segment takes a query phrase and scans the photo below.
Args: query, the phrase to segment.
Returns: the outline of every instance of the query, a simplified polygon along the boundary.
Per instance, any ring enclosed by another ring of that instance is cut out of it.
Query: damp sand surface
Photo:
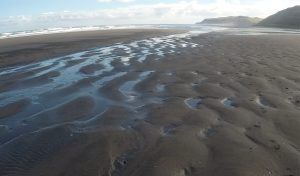
[[[242,176],[300,176],[300,35],[235,35],[223,33],[211,33],[197,36],[184,35],[142,38],[110,44],[49,59],[22,63],[13,66],[9,64],[0,69],[0,176],[20,176],[24,175],[39,176],[92,176],[96,175],[129,176]]]
[[[142,39],[180,33],[184,32],[183,30],[159,29],[116,29],[112,30],[102,30],[88,31],[74,32],[51,34],[31,36],[20,37],[3,39],[0,40],[0,67],[12,66],[31,63],[39,61],[80,51],[84,51],[88,49],[101,46],[105,46],[116,43],[127,41],[127,42]]]

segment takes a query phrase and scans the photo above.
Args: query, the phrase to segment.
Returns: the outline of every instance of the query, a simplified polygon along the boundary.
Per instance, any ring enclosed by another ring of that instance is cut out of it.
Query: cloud
[[[97,0],[98,2],[103,3],[117,2],[126,3],[133,2],[136,0]]]
[[[200,0],[196,0],[192,1],[179,1],[172,3],[161,3],[144,5],[142,4],[131,4],[125,7],[110,9],[103,9],[92,11],[73,11],[53,12],[49,12],[34,16],[15,16],[0,20],[0,28],[7,28],[10,26],[15,28],[22,27],[61,27],[83,25],[103,25],[126,24],[179,24],[177,23],[185,24],[194,23],[200,21],[204,18],[212,17],[241,15],[252,16],[265,17],[285,8],[299,4],[299,0],[261,0],[251,1],[229,0],[217,0],[210,3],[204,3]],[[113,0],[100,0],[103,1],[115,1]],[[130,0],[118,0],[121,1],[132,1]]]

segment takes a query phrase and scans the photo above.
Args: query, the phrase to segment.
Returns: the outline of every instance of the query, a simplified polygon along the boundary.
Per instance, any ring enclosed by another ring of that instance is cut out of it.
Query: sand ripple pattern
[[[0,70],[0,176],[118,176],[196,176],[200,175],[231,176],[249,175],[268,176],[300,176],[300,67],[299,62],[300,36],[287,36],[268,35],[252,36],[228,35],[213,33],[194,37],[190,34],[177,35],[125,43],[119,43],[37,63]]]
[[[1,81],[0,90],[0,106],[1,110],[0,117],[1,122],[0,139],[0,175],[27,175],[35,165],[69,145],[78,143],[77,139],[80,134],[93,133],[100,129],[98,124],[105,124],[105,122],[99,123],[104,116],[109,113],[111,108],[121,109],[127,114],[134,116],[121,123],[119,130],[130,127],[134,120],[144,118],[146,113],[143,107],[152,104],[159,104],[164,101],[158,97],[144,97],[134,88],[155,73],[151,70],[140,71],[132,69],[132,65],[142,65],[148,60],[156,60],[163,59],[166,55],[178,52],[178,48],[193,48],[198,45],[189,41],[190,34],[181,34],[164,37],[147,39],[128,43],[118,43],[111,46],[96,48],[86,51],[27,65],[0,69],[0,76]],[[113,85],[116,90],[109,90],[113,96],[106,95],[105,89],[118,79],[122,80],[119,85]],[[120,172],[115,169],[114,173]]]

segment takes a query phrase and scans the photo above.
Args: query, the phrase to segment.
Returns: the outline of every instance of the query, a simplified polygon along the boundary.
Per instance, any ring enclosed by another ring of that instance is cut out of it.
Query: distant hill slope
[[[293,7],[281,11],[275,14],[270,16],[258,23],[258,26],[269,27],[276,27],[291,28],[295,28],[300,29],[300,5]]]
[[[206,19],[199,23],[196,24],[206,24],[222,26],[235,27],[249,27],[254,25],[261,21],[262,19],[256,17],[238,16],[231,16],[227,17],[213,18]]]

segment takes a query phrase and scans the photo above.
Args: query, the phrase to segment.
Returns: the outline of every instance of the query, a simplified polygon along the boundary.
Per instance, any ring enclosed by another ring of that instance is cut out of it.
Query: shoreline
[[[40,35],[13,38],[1,39],[0,42],[0,68],[9,67],[23,64],[27,64],[32,63],[38,61],[45,60],[78,52],[101,46],[106,46],[114,43],[127,42],[131,41],[176,34],[187,32],[182,30],[160,29],[114,29],[112,30],[84,31],[76,32],[59,33]]]

